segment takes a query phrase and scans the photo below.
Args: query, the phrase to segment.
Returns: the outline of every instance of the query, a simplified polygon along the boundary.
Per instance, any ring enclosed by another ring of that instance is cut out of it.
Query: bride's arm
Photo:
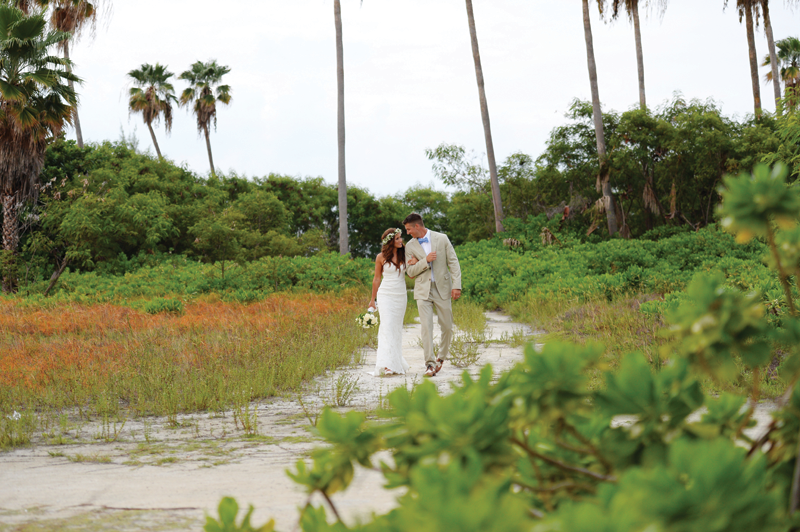
[[[375,267],[374,276],[372,284],[372,293],[371,300],[368,307],[376,308],[376,302],[377,292],[380,286],[381,281],[384,262],[383,254],[379,254],[376,259],[375,263]]]

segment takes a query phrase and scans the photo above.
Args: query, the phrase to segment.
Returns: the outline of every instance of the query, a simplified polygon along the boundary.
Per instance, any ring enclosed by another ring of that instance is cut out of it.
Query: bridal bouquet
[[[369,311],[359,315],[356,319],[356,323],[363,328],[368,329],[372,328],[378,325],[378,317],[373,311]]]

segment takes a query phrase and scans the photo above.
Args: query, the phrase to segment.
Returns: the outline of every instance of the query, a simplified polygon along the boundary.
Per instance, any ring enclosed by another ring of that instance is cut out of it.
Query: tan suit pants
[[[440,294],[435,282],[431,284],[428,300],[417,300],[418,309],[421,323],[421,334],[426,365],[434,365],[437,357],[433,350],[433,311],[435,307],[441,332],[441,343],[438,358],[446,360],[448,356],[453,332],[453,320],[451,294]]]

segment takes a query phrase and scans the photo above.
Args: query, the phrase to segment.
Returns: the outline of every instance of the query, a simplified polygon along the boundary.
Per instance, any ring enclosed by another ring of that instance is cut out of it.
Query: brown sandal
[[[431,365],[430,365],[426,367],[428,368],[424,374],[425,377],[434,377],[437,373],[437,371],[435,367]]]
[[[436,362],[437,364],[435,368],[435,371],[437,375],[443,368],[444,362],[444,360],[437,358]]]

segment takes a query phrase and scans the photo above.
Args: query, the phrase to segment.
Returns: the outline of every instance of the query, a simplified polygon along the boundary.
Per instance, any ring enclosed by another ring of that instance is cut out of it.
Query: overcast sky
[[[225,77],[233,91],[233,105],[218,109],[218,128],[210,138],[217,168],[253,177],[276,173],[298,176],[320,176],[332,183],[337,180],[336,68],[333,0],[113,0],[113,8],[93,40],[85,38],[72,50],[77,72],[85,81],[81,91],[81,120],[86,141],[118,140],[122,127],[128,135],[135,130],[141,149],[152,149],[150,137],[139,116],[127,116],[127,72],[145,63],[161,62],[177,75],[196,60],[216,59],[233,70]],[[434,177],[424,151],[443,142],[460,144],[483,155],[485,148],[464,0],[342,0],[345,68],[348,181],[380,195],[396,194],[417,183],[444,188]],[[552,129],[561,124],[572,99],[590,97],[580,0],[473,0],[497,160],[519,151],[539,156]],[[679,90],[688,98],[715,98],[726,114],[742,117],[753,110],[745,29],[733,8],[723,12],[723,0],[671,0],[663,18],[654,13],[644,16],[642,26],[648,104],[658,106]],[[593,6],[593,32],[603,108],[623,111],[639,104],[633,29],[626,19],[604,25]],[[201,174],[209,173],[204,141],[197,135],[194,119],[182,108],[176,111],[172,135],[167,137],[162,125],[155,131],[164,156]],[[798,35],[799,14],[777,0],[771,8],[775,39]],[[774,110],[771,85],[761,84],[765,109]],[[757,30],[759,61],[767,53],[766,36]],[[174,82],[179,94],[184,82]]]

